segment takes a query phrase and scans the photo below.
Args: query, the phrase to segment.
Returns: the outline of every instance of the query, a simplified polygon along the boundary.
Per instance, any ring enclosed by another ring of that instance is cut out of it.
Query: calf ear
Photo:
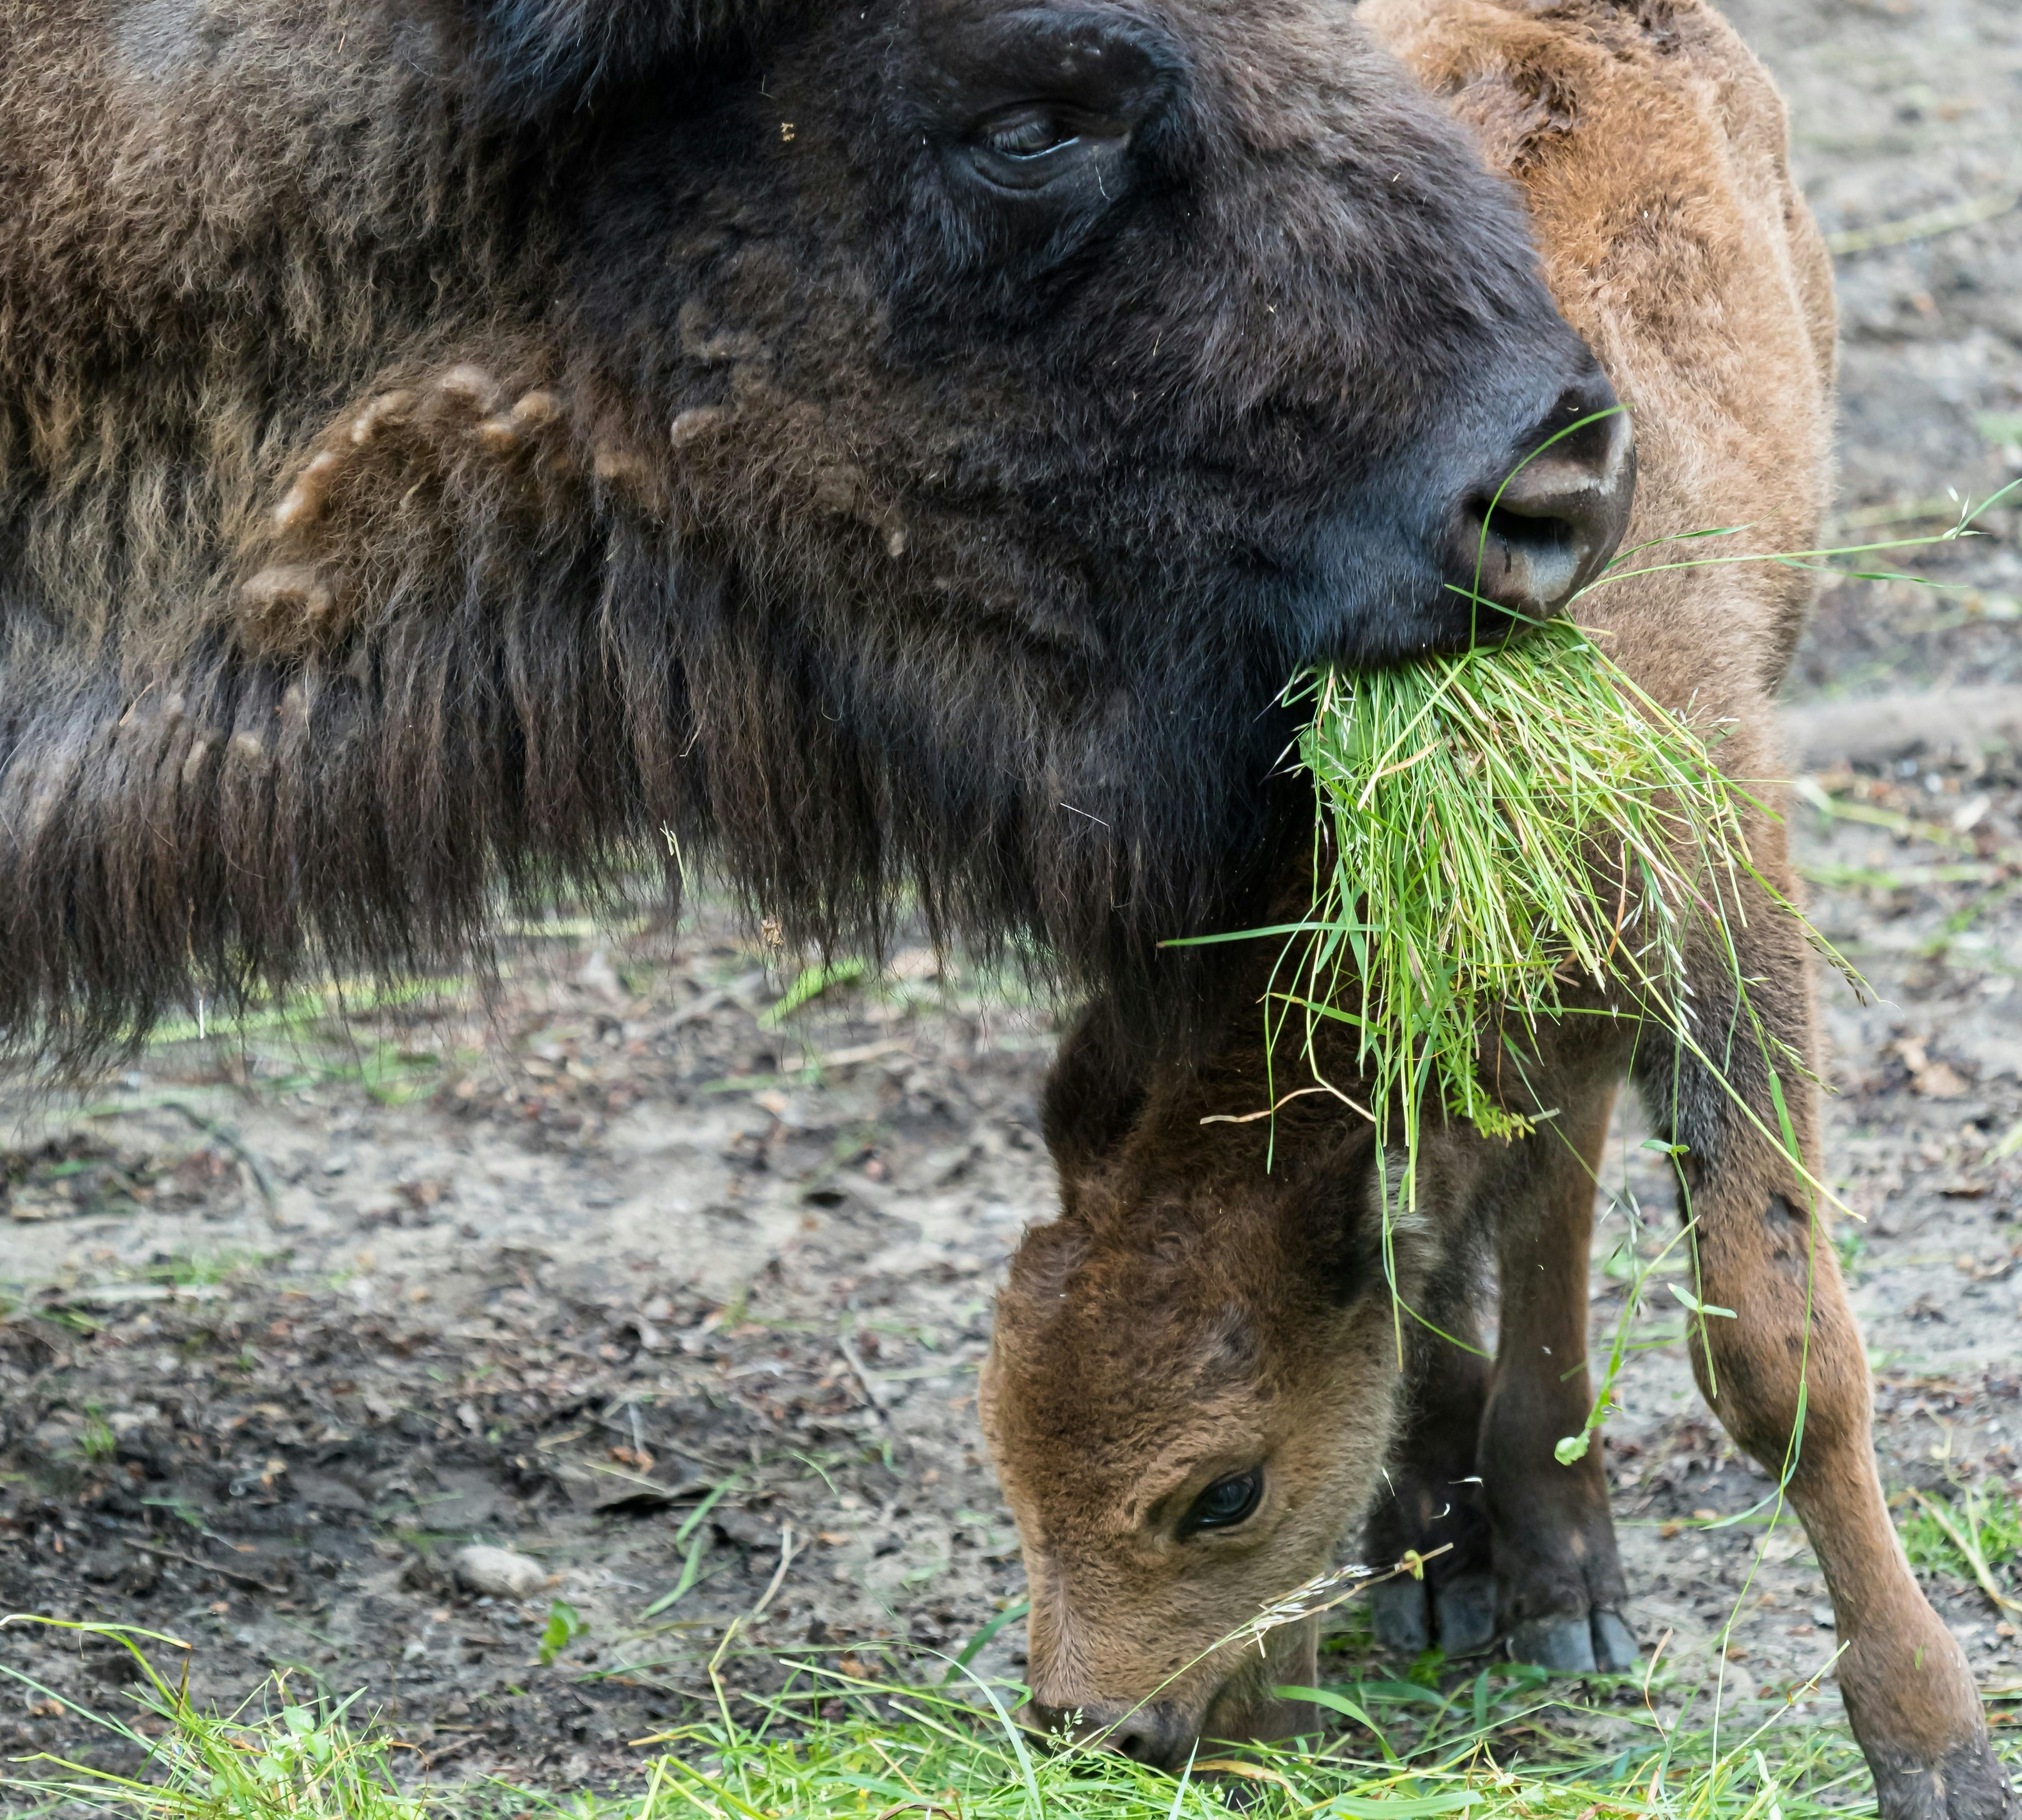
[[[602,89],[653,75],[656,70],[673,71],[780,10],[780,0],[466,0],[488,86],[499,100],[530,113],[579,103]]]

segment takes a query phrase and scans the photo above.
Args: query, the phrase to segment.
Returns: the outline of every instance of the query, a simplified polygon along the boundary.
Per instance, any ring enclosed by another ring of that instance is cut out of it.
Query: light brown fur
[[[1245,1656],[1216,1642],[1319,1570],[1375,1503],[1371,1537],[1386,1547],[1455,1545],[1429,1580],[1386,1608],[1401,1634],[1487,1630],[1482,1600],[1516,1652],[1588,1669],[1633,1656],[1598,1452],[1564,1467],[1552,1450],[1587,1414],[1586,1265],[1595,1162],[1618,1081],[1631,1073],[1681,1158],[1704,1300],[1739,1317],[1693,1323],[1692,1362],[1716,1413],[1772,1473],[1790,1464],[1788,1491],[1816,1547],[1835,1605],[1841,1687],[1889,1819],[1990,1820],[2010,1807],[1962,1654],[1916,1588],[1887,1518],[1870,1445],[1868,1372],[1814,1194],[1704,1069],[1651,1029],[1580,1018],[1548,1037],[1523,1107],[1558,1111],[1538,1136],[1506,1146],[1451,1128],[1423,1134],[1431,1173],[1393,1261],[1398,1298],[1462,1338],[1473,1332],[1479,1260],[1492,1253],[1501,1287],[1500,1346],[1491,1370],[1415,1325],[1399,1370],[1367,1127],[1316,1098],[1283,1109],[1268,1162],[1265,1125],[1203,1122],[1256,1111],[1266,1098],[1258,1013],[1239,1012],[1208,1066],[1143,1071],[1100,1004],[1066,1048],[1048,1092],[1049,1136],[1063,1177],[1063,1217],[1029,1235],[1001,1303],[983,1414],[1024,1538],[1034,1602],[1030,1672],[1038,1722],[1078,1724],[1151,1761],[1181,1762],[1198,1736],[1271,1736],[1310,1717],[1267,1691],[1311,1676],[1311,1625],[1287,1625]],[[1743,527],[1722,556],[1811,548],[1827,498],[1833,317],[1826,254],[1786,167],[1783,112],[1767,76],[1714,11],[1695,0],[1368,0],[1359,15],[1478,132],[1488,159],[1521,181],[1560,307],[1592,344],[1634,417],[1641,481],[1626,547],[1710,527]],[[1573,607],[1655,698],[1715,729],[1729,775],[1760,781],[1779,768],[1771,703],[1812,592],[1804,571],[1747,562],[1652,573],[1598,585]],[[1732,928],[1767,1030],[1801,1056],[1817,1053],[1806,956],[1798,929],[1755,892]],[[1265,1490],[1253,1515],[1225,1530],[1181,1534],[1188,1503],[1219,1479],[1257,1466]],[[1781,1083],[1811,1174],[1819,1175],[1816,1097],[1787,1066]],[[1744,1038],[1731,1078],[1751,1111],[1775,1129],[1766,1067]],[[1795,895],[1780,823],[1759,818],[1750,835],[1766,877]],[[1700,1036],[1715,1039],[1733,995],[1700,955]],[[1642,570],[1707,552],[1661,545],[1620,565]],[[1394,1450],[1389,1497],[1377,1465]]]

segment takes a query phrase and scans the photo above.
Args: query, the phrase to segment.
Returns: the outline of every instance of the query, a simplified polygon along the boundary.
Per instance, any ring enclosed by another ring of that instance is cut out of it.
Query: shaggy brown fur
[[[878,0],[845,8],[799,0],[0,0],[0,1030],[89,1045],[189,996],[280,983],[304,964],[409,965],[469,942],[503,883],[523,894],[602,878],[648,847],[709,850],[794,939],[875,940],[890,904],[910,893],[945,930],[1039,939],[1072,976],[1137,986],[1140,1010],[1183,1022],[1190,988],[1153,968],[1152,941],[1238,914],[1280,819],[1264,780],[1283,742],[1272,697],[1314,655],[1381,659],[1469,636],[1477,615],[1449,586],[1496,481],[1546,432],[1610,395],[1540,283],[1518,205],[1336,0]],[[1577,501],[1503,501],[1488,591],[1520,611],[1551,604],[1619,531]]]
[[[1964,1658],[1911,1577],[1885,1509],[1869,1437],[1868,1373],[1820,1214],[1787,1160],[1695,1062],[1651,1030],[1580,1017],[1549,1038],[1519,1110],[1557,1112],[1535,1138],[1506,1146],[1451,1128],[1425,1134],[1431,1169],[1418,1215],[1397,1221],[1396,1270],[1403,1300],[1462,1340],[1474,1335],[1476,1259],[1492,1256],[1501,1286],[1498,1346],[1492,1368],[1415,1325],[1399,1372],[1367,1128],[1312,1097],[1283,1110],[1268,1174],[1264,1125],[1205,1122],[1255,1110],[1267,1089],[1254,1006],[1233,1014],[1221,1052],[1204,1068],[1140,1070],[1099,1005],[1064,1053],[1046,1097],[1064,1216],[1027,1238],[1002,1300],[983,1408],[1023,1539],[1033,1599],[1031,1672],[1037,1723],[1090,1726],[1147,1760],[1181,1763],[1199,1735],[1268,1735],[1301,1723],[1268,1690],[1310,1679],[1312,1626],[1273,1632],[1268,1657],[1216,1642],[1327,1565],[1339,1541],[1375,1505],[1367,1541],[1383,1557],[1451,1545],[1428,1578],[1384,1591],[1378,1629],[1407,1647],[1484,1647],[1498,1632],[1516,1654],[1571,1671],[1627,1668],[1634,1658],[1597,1446],[1570,1468],[1553,1451],[1587,1418],[1586,1278],[1594,1179],[1616,1082],[1632,1068],[1661,1131],[1681,1147],[1703,1299],[1738,1316],[1695,1323],[1691,1352],[1708,1400],[1745,1449],[1780,1475],[1816,1545],[1836,1609],[1839,1683],[1890,1820],[1992,1820],[2010,1806]],[[1781,107],[1760,67],[1700,0],[1369,0],[1360,16],[1479,132],[1490,159],[1522,179],[1560,305],[1592,341],[1635,415],[1642,476],[1631,543],[1717,525],[1749,524],[1757,550],[1809,548],[1826,501],[1833,319],[1823,250],[1786,170]],[[1809,593],[1801,572],[1767,564],[1670,571],[1598,588],[1575,605],[1656,698],[1728,729],[1722,760],[1740,778],[1775,775],[1772,703]],[[1732,931],[1771,1038],[1816,1053],[1806,957],[1797,929],[1757,896]],[[1697,968],[1700,1039],[1720,1054],[1734,996],[1710,955]],[[1731,1047],[1732,1080],[1770,1129],[1777,1122],[1759,1047],[1744,1034]],[[1819,1174],[1815,1097],[1785,1069],[1784,1092],[1812,1173]],[[1779,824],[1759,822],[1750,836],[1768,876],[1792,889]],[[1375,1502],[1388,1453],[1392,1494]]]

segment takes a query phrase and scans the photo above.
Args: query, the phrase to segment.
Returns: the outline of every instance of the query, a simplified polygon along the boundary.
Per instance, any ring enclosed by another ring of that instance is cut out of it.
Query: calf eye
[[[1206,1530],[1227,1528],[1243,1523],[1252,1514],[1261,1498],[1264,1477],[1257,1468],[1221,1479],[1206,1488],[1194,1501],[1181,1525],[1182,1535]]]

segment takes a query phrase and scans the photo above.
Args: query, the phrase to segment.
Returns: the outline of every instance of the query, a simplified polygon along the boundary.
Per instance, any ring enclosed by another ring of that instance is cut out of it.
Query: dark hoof
[[[1555,1673],[1575,1674],[1595,1672],[1597,1665],[1589,1621],[1585,1614],[1557,1616],[1526,1620],[1517,1625],[1509,1635],[1508,1644],[1511,1660],[1540,1665]]]
[[[1511,1631],[1508,1643],[1512,1660],[1535,1664],[1557,1674],[1621,1673],[1632,1667],[1639,1656],[1634,1637],[1622,1618],[1612,1612],[1597,1611],[1591,1614],[1561,1615],[1524,1621]]]
[[[1935,1763],[1914,1764],[1898,1753],[1879,1748],[1870,1753],[1869,1761],[1874,1774],[1881,1820],[2012,1820],[2021,1811],[2006,1772],[1994,1756],[1984,1735],[1947,1752]]]
[[[1634,1636],[1619,1614],[1609,1611],[1596,1610],[1591,1615],[1590,1625],[1596,1665],[1601,1672],[1615,1674],[1628,1672],[1635,1666],[1641,1654]]]
[[[1385,1581],[1371,1588],[1369,1595],[1372,1623],[1376,1640],[1385,1650],[1416,1656],[1430,1647],[1425,1587],[1417,1579],[1406,1577]]]
[[[1495,1636],[1497,1597],[1494,1577],[1485,1573],[1459,1574],[1438,1589],[1434,1598],[1440,1646],[1449,1657],[1471,1654],[1487,1649],[1492,1643]]]

